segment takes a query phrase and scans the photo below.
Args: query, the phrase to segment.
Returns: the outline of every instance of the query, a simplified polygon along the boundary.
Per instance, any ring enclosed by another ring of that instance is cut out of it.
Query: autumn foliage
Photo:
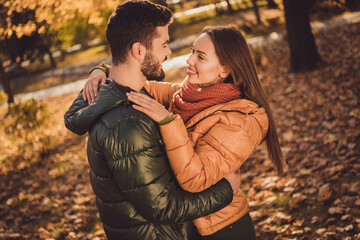
[[[262,145],[242,167],[242,187],[248,198],[250,206],[250,213],[254,221],[258,239],[360,239],[360,181],[359,177],[360,165],[359,161],[360,123],[359,93],[360,85],[360,24],[357,23],[318,33],[314,37],[324,64],[317,70],[307,73],[289,73],[289,50],[284,40],[267,46],[256,52],[260,79],[268,95],[276,121],[281,145],[289,166],[287,176],[279,179]],[[73,93],[64,96],[47,99],[41,102],[35,101],[23,102],[12,109],[19,114],[5,116],[7,109],[1,109],[0,143],[0,239],[105,239],[88,176],[89,167],[86,158],[86,137],[78,137],[64,128],[63,115],[78,93]]]

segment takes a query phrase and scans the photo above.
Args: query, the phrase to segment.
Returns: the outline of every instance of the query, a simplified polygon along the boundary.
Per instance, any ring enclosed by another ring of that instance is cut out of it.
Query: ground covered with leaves
[[[278,178],[262,147],[258,149],[242,168],[242,187],[248,196],[251,212],[259,239],[359,239],[360,219],[360,180],[358,175],[360,168],[359,156],[360,126],[359,90],[360,86],[360,24],[354,24],[316,34],[315,38],[323,63],[318,70],[308,73],[288,73],[289,63],[289,52],[286,41],[276,43],[255,51],[260,77],[271,101],[277,124],[282,147],[288,163],[288,175],[282,178]],[[24,120],[18,121],[15,116],[5,117],[6,109],[1,109],[0,144],[0,239],[105,239],[95,204],[95,199],[91,189],[88,174],[89,169],[85,154],[86,137],[79,137],[67,131],[63,124],[63,114],[76,96],[76,93],[60,97],[48,99],[42,102],[47,108],[39,108],[35,103],[25,106]],[[32,124],[25,125],[27,112],[35,112],[36,118]],[[46,122],[39,120],[46,117]]]
[[[265,159],[265,153],[260,147],[243,168],[243,187],[247,192],[256,229],[260,239],[359,239],[360,217],[360,177],[360,152],[359,148],[360,138],[360,110],[359,106],[360,86],[360,44],[359,23],[320,33],[315,36],[318,49],[323,61],[322,65],[318,70],[303,74],[288,74],[289,56],[288,49],[279,43],[262,49],[260,73],[262,82],[269,96],[278,127],[282,148],[288,163],[288,175],[280,179],[270,170],[271,162]]]

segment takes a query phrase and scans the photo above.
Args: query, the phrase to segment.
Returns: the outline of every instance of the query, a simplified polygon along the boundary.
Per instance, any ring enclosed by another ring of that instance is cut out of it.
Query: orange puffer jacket
[[[170,164],[178,181],[182,188],[190,192],[199,192],[211,186],[220,180],[228,174],[237,170],[253,152],[258,145],[262,142],[268,131],[268,118],[264,108],[260,108],[254,102],[244,99],[238,99],[226,103],[215,105],[204,110],[194,116],[185,124],[177,114],[175,120],[167,124],[160,126],[162,136]],[[240,190],[234,197],[232,202],[226,207],[210,215],[197,219],[193,221],[198,230],[201,235],[209,235],[227,226],[236,221],[246,214],[249,210],[248,203],[243,192]],[[174,84],[154,82],[146,82],[145,87],[154,98],[165,106],[170,106],[170,111],[172,97],[175,91],[179,89],[179,84]]]

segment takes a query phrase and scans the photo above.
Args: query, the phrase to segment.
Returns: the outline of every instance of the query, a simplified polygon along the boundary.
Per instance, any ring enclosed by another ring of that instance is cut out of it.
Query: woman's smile
[[[197,75],[197,72],[194,70],[190,68],[189,67],[187,73],[189,77],[196,75]]]

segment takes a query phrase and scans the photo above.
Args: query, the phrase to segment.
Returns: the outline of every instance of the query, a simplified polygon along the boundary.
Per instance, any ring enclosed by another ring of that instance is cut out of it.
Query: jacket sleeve
[[[179,90],[181,86],[181,83],[157,82],[159,81],[146,81],[144,85],[145,88],[150,94],[152,96],[160,103],[168,109],[171,101],[175,92]]]
[[[254,143],[247,132],[241,126],[232,124],[224,124],[215,119],[210,129],[203,133],[196,133],[203,135],[197,141],[195,146],[190,139],[185,126],[181,118],[176,114],[176,119],[169,123],[160,126],[161,132],[163,139],[170,164],[179,183],[182,188],[190,192],[198,192],[208,188],[230,173],[236,171],[251,154],[259,143]]]
[[[93,123],[101,116],[101,114],[106,112],[110,109],[113,108],[122,102],[119,98],[111,94],[100,84],[99,93],[95,99],[94,104],[88,104],[88,102],[83,100],[82,93],[83,89],[64,115],[64,120],[66,128],[78,135],[82,135],[86,133],[90,128]]]
[[[225,179],[219,182],[211,188],[199,193],[190,193],[180,188],[175,181],[166,157],[166,154],[161,143],[159,132],[156,133],[156,126],[152,122],[149,126],[149,119],[143,120],[137,118],[125,120],[108,134],[103,147],[106,159],[117,183],[127,199],[142,216],[150,221],[160,223],[169,223],[181,222],[195,219],[217,211],[229,204],[232,201],[233,193],[229,182]]]

